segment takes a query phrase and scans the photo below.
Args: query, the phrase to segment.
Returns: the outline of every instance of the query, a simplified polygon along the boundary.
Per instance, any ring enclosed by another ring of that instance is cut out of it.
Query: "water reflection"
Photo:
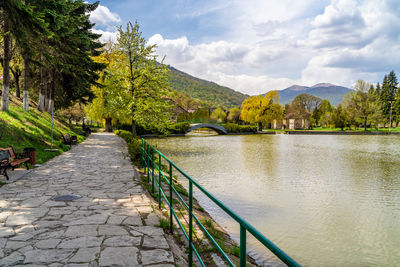
[[[311,266],[360,266],[369,265],[394,266],[400,264],[400,181],[398,177],[400,170],[400,138],[396,136],[330,136],[251,135],[247,136],[225,136],[155,139],[150,142],[157,144],[160,150],[208,190],[248,221],[300,263]],[[194,193],[202,205],[222,224],[227,227],[234,236],[238,236],[238,226],[231,221],[216,207],[197,192]],[[250,240],[250,248],[265,264],[270,264],[274,261],[265,256],[265,250]]]

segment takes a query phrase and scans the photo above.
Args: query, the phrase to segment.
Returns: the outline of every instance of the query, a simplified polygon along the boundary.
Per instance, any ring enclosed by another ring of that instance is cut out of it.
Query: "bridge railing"
[[[193,253],[203,267],[205,264],[193,241],[193,222],[195,222],[208,238],[213,246],[220,252],[226,262],[230,266],[235,266],[232,261],[214,238],[193,212],[193,187],[195,187],[209,198],[213,202],[218,206],[240,225],[240,266],[245,267],[247,254],[246,249],[246,234],[249,233],[287,265],[290,266],[301,266],[298,263],[252,226],[227,207],[177,166],[159,151],[142,138],[142,159],[148,179],[153,194],[157,187],[159,208],[161,209],[162,198],[167,203],[169,210],[169,229],[172,234],[173,230],[174,220],[182,231],[189,244],[188,253],[189,251],[188,260],[189,266],[193,266]],[[174,186],[173,177],[174,171],[177,172],[187,179],[189,185],[188,200],[188,204]],[[183,205],[188,212],[189,217],[188,228],[184,227],[174,208],[174,204],[173,192],[178,197],[178,201]],[[163,186],[168,188],[170,192],[165,192]]]

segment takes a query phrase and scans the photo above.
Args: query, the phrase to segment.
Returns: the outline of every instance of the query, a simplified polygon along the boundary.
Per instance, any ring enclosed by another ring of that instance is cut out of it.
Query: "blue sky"
[[[195,76],[216,82],[247,94],[257,94],[298,84],[310,86],[320,82],[327,82],[350,87],[359,79],[374,83],[382,80],[384,74],[394,69],[397,73],[400,68],[400,1],[396,0],[279,0],[215,1],[171,0],[102,0],[98,9],[91,14],[91,20],[96,23],[95,30],[103,35],[103,40],[115,39],[117,26],[132,21],[138,20],[144,36],[150,43],[157,44],[157,55],[166,57],[166,63]]]

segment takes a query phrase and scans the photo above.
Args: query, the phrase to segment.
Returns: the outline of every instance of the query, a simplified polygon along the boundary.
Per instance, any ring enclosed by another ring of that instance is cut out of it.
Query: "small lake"
[[[180,137],[176,138],[151,139],[150,143],[155,144],[158,149],[215,196],[301,264],[305,266],[400,266],[400,136],[259,135],[234,136]],[[238,241],[239,226],[196,190],[195,196],[203,207]],[[250,254],[262,264],[271,265],[280,265],[279,261],[254,240],[249,238],[248,247]]]

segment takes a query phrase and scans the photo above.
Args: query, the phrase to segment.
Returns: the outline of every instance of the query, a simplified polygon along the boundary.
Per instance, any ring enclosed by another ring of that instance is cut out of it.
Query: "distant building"
[[[310,122],[308,118],[309,116],[307,118],[303,118],[293,113],[289,113],[283,120],[274,120],[271,126],[275,129],[287,129],[291,130],[302,129],[308,129],[310,126]]]

